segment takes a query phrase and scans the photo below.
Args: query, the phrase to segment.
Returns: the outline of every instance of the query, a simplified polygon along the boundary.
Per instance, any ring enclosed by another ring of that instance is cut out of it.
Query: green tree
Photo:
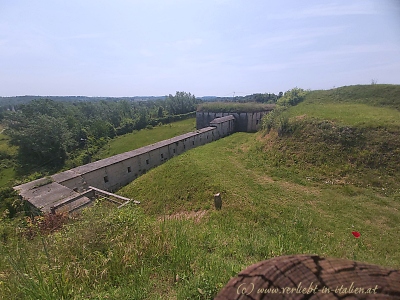
[[[21,119],[21,116],[15,120],[6,132],[11,138],[11,143],[19,146],[19,160],[24,163],[37,164],[44,164],[57,165],[62,164],[67,156],[68,148],[72,146],[73,143],[71,134],[64,119],[52,117],[53,116],[39,114],[30,119]]]
[[[174,96],[170,94],[167,99],[166,102],[169,114],[172,115],[182,114],[194,111],[196,110],[196,106],[197,102],[195,96],[190,93],[183,92],[179,92],[177,91],[175,95],[176,96]]]
[[[157,116],[158,118],[162,118],[164,114],[163,111],[163,107],[161,106],[159,106]]]
[[[19,200],[18,193],[11,187],[3,187],[1,188],[0,189],[0,220],[2,216],[3,217],[6,217],[13,218],[18,212],[23,210],[23,202]]]
[[[300,88],[295,87],[295,88],[292,89],[288,91],[281,97],[279,99],[277,102],[278,105],[289,106],[293,106],[303,101],[307,93],[308,92]]]

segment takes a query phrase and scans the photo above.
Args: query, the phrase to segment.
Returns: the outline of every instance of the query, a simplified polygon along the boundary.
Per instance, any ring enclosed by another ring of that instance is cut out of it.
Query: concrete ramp
[[[15,188],[23,199],[28,201],[36,208],[46,213],[55,212],[70,212],[82,206],[88,205],[91,201],[86,195],[79,194],[71,189],[56,182],[48,182],[48,178],[44,178],[29,183],[17,186]]]

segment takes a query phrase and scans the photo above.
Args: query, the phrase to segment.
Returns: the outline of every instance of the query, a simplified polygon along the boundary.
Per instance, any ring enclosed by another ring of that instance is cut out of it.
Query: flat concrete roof
[[[211,121],[210,124],[217,124],[225,122],[231,120],[235,120],[234,116],[232,115],[228,115],[230,116],[226,116],[218,118],[217,118]]]
[[[87,203],[90,201],[87,197],[83,196],[69,188],[62,185],[63,182],[80,176],[87,173],[103,168],[158,149],[196,136],[200,133],[205,133],[216,129],[214,127],[207,127],[181,135],[130,151],[107,158],[81,166],[47,177],[39,179],[14,187],[24,199],[28,200],[31,204],[45,212],[49,212],[51,207],[57,207],[57,204],[63,205],[63,200],[77,198],[80,202]],[[234,119],[233,115],[215,119],[215,123],[220,123]],[[64,209],[73,209],[71,201]]]
[[[59,173],[53,175],[49,178],[43,178],[39,179],[14,187],[16,190],[20,191],[21,196],[24,196],[24,191],[35,189],[37,191],[37,187],[42,185],[46,185],[52,181],[59,183],[63,182],[82,175],[120,162],[134,157],[150,151],[156,150],[163,147],[192,137],[197,135],[198,133],[202,133],[214,130],[214,127],[207,127],[198,130],[181,135],[165,140],[130,151],[116,155],[97,161],[87,164]],[[31,195],[26,198],[30,199]]]
[[[68,188],[56,182],[52,182],[41,186],[30,186],[29,189],[26,185],[20,190],[20,194],[23,198],[28,200],[32,204],[36,207],[44,211],[50,211],[50,206],[56,206],[58,202],[59,202],[68,197],[75,196],[79,196],[79,194]],[[23,186],[19,186],[15,188],[19,188]]]
[[[214,130],[214,127],[207,127],[198,130],[181,135],[165,140],[130,151],[116,155],[97,161],[74,168],[51,176],[54,181],[61,183],[64,181],[89,173],[95,170],[99,169],[115,164],[151,151],[156,150],[163,147],[192,137],[197,135],[198,133],[202,133]]]

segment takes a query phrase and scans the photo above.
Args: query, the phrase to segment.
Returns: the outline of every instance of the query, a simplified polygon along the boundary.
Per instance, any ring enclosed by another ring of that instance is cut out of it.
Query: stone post
[[[222,201],[220,193],[218,193],[214,195],[214,201],[215,207],[218,211],[219,210],[222,208]]]

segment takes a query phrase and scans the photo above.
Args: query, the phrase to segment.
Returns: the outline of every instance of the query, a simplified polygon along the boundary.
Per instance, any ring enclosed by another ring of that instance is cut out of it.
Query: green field
[[[9,137],[3,134],[3,126],[0,125],[0,187],[4,186],[8,183],[14,179],[15,175],[14,164],[12,158],[16,155],[17,151],[17,147],[9,145]]]
[[[17,152],[17,147],[13,146],[10,146],[9,143],[8,144],[10,138],[3,133],[3,129],[4,129],[0,124],[0,153],[4,153],[10,155],[15,155]]]
[[[197,111],[209,111],[218,113],[223,112],[235,113],[252,112],[257,112],[267,110],[271,110],[276,104],[267,104],[252,102],[243,103],[231,102],[206,102],[198,106]]]
[[[306,253],[357,260],[400,269],[400,233],[398,229],[400,204],[400,127],[396,119],[399,86],[377,86],[346,88],[349,99],[341,98],[339,103],[335,97],[337,90],[310,92],[302,103],[287,110],[288,122],[283,132],[236,133],[228,137],[186,152],[153,169],[122,189],[117,193],[141,201],[140,205],[129,205],[119,210],[101,201],[55,233],[30,239],[14,237],[15,227],[3,224],[0,274],[0,298],[17,299],[212,299],[230,278],[249,265],[265,259],[281,255]],[[222,194],[223,206],[219,211],[214,208],[213,195],[218,192]],[[13,221],[19,232],[32,232],[36,227]],[[352,236],[351,231],[358,231],[362,234],[358,240]],[[366,88],[370,90],[370,97],[362,103]],[[397,101],[386,101],[385,94],[389,97],[396,96]],[[365,114],[364,124],[360,112]]]
[[[153,129],[145,129],[120,136],[109,140],[107,144],[95,154],[93,155],[92,160],[98,160],[145,146],[159,141],[189,132],[195,130],[195,118],[188,119],[164,125],[153,127],[149,127]],[[0,187],[8,186],[16,180],[17,176],[14,159],[18,151],[18,147],[9,145],[9,137],[1,133],[0,134]],[[82,164],[79,155],[85,155],[86,149],[73,154],[71,159],[67,160],[62,170],[66,170]],[[28,178],[31,180],[42,177],[40,172],[36,173],[32,171],[33,175]],[[31,174],[20,174],[26,177]],[[3,130],[0,125],[0,132]],[[74,160],[77,156],[78,158]]]
[[[374,107],[366,104],[336,103],[323,103],[319,104],[311,103],[305,103],[303,102],[290,112],[294,116],[305,116],[323,119],[329,119],[345,125],[348,125],[360,127],[380,127],[391,128],[400,126],[400,111],[384,107]]]
[[[303,102],[291,109],[290,116],[302,116],[333,120],[341,124],[362,127],[368,127],[373,128],[380,127],[391,128],[400,126],[400,86],[380,85],[373,85],[369,86],[359,86],[345,87],[327,91],[315,91],[307,95],[307,99]]]
[[[192,131],[196,130],[195,118],[188,119],[172,123],[155,127],[151,129],[145,129],[121,136],[115,138],[109,141],[107,146],[96,155],[96,158],[100,159],[104,158],[125,152],[132,150],[154,143],[186,133]]]

